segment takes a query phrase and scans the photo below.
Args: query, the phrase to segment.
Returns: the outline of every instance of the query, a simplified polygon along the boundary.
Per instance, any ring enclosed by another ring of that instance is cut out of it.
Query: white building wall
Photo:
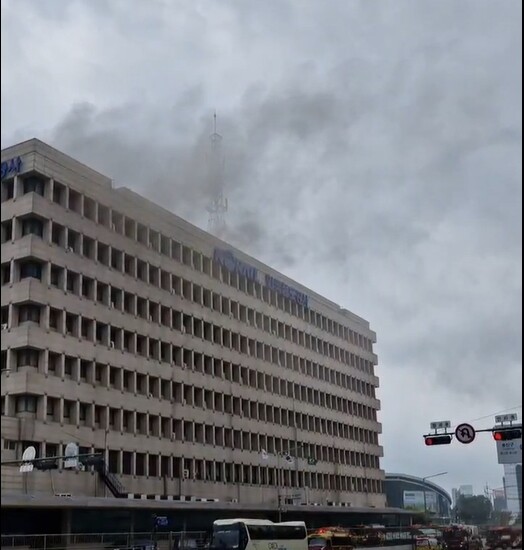
[[[126,189],[114,189],[109,179],[35,139],[2,151],[2,162],[21,156],[21,173],[8,173],[2,181],[2,358],[2,457],[17,458],[28,444],[35,444],[41,457],[62,451],[66,443],[75,439],[86,451],[101,451],[129,492],[178,494],[247,502],[273,502],[296,495],[304,503],[350,502],[352,506],[384,506],[381,458],[378,388],[373,347],[376,337],[368,322]],[[65,477],[79,494],[101,494],[88,471]],[[2,478],[2,491],[24,486],[13,472]],[[217,249],[232,252],[233,260],[214,261]],[[34,474],[35,488],[46,486],[47,477]],[[286,452],[295,457],[291,465],[281,459]],[[265,276],[278,281],[271,289]]]

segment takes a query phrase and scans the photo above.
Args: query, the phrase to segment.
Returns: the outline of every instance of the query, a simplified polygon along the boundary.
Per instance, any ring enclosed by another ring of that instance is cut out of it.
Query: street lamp
[[[445,471],[447,472],[442,472],[423,477],[422,480],[423,485],[424,505],[424,515],[428,514],[427,513],[427,501],[426,494],[425,481],[431,478],[437,477],[440,476],[445,475],[449,472]]]

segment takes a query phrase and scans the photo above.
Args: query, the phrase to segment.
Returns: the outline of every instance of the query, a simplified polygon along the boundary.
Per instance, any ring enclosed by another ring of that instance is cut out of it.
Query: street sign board
[[[158,527],[167,527],[168,525],[168,518],[165,516],[156,516],[155,519],[155,526]]]
[[[508,414],[495,416],[495,422],[497,423],[512,422],[517,420],[517,414],[513,413],[512,414]]]
[[[515,464],[522,463],[522,438],[518,439],[501,441],[496,442],[497,448],[498,464]],[[522,428],[522,423],[512,425],[516,428]]]
[[[474,441],[476,433],[474,428],[469,424],[463,423],[458,425],[455,431],[455,437],[459,442],[464,444],[468,444]]]
[[[430,423],[430,429],[435,430],[442,429],[446,429],[451,427],[451,422],[449,421],[441,421],[437,422],[434,422]]]

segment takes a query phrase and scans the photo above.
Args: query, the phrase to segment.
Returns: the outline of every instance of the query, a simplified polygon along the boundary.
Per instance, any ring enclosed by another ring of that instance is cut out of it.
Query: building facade
[[[385,482],[385,489],[388,506],[397,508],[401,508],[431,515],[435,520],[440,519],[444,521],[449,521],[451,517],[452,498],[442,487],[426,479],[404,474],[386,473]]]
[[[378,379],[374,371],[377,360],[372,348],[376,337],[367,322],[125,188],[114,188],[111,180],[36,139],[2,150],[1,219],[1,348],[2,460],[19,460],[25,447],[34,446],[39,457],[62,455],[68,442],[77,442],[81,453],[101,452],[109,472],[117,476],[125,493],[250,503],[344,504],[354,506],[384,506],[384,474],[380,466]],[[33,472],[25,477],[14,467],[2,466],[2,494],[30,493],[106,496],[108,488],[88,466],[83,471]]]
[[[522,464],[504,464],[504,487],[507,510],[511,513],[513,517],[522,517]]]

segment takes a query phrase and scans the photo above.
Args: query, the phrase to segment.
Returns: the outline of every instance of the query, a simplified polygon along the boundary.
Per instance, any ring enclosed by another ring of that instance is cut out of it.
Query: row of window
[[[348,366],[352,366],[369,373],[373,373],[373,363],[329,342],[255,310],[194,283],[168,273],[156,267],[145,268],[146,273],[155,270],[155,280],[161,288],[180,298],[196,304],[283,339]],[[20,261],[19,279],[30,277],[41,279],[48,278],[50,284],[66,291],[106,305],[111,308],[134,316],[138,316],[154,323],[181,330],[188,327],[177,327],[170,308],[132,293],[53,264],[45,264],[50,271],[44,276],[43,263],[32,260]],[[6,264],[6,276],[10,282],[10,268],[8,276]],[[142,260],[137,261],[147,266]]]
[[[202,273],[219,278],[220,268],[212,259],[106,206],[72,189],[54,181],[52,193],[44,193],[45,187],[50,182],[33,175],[24,179],[22,185],[24,193],[35,192],[96,223],[102,225],[159,253]],[[223,279],[226,284],[257,297],[294,316],[299,318],[324,331],[371,351],[373,346],[371,340],[341,324],[309,308],[304,307],[272,291],[256,282],[248,281],[245,277],[223,270],[226,274]],[[53,224],[52,241],[85,255],[104,262],[108,265],[119,261],[110,259],[111,249],[109,245],[100,243],[101,251],[95,255],[95,240],[58,224]],[[35,234],[42,234],[41,220],[36,218]],[[125,270],[124,252],[117,251],[120,258],[121,269]],[[2,201],[12,198],[12,190],[10,196],[2,191]],[[13,180],[2,182],[2,186],[13,186]],[[82,236],[86,241],[86,251],[80,242]],[[6,228],[6,234],[13,230]]]
[[[135,332],[48,306],[28,302],[14,307],[13,323],[20,325],[26,322],[34,322],[47,329],[139,356],[177,366],[214,374],[212,362],[219,360],[195,351]],[[175,329],[182,334],[191,335],[229,350],[281,367],[287,368],[343,388],[371,397],[375,397],[375,387],[371,384],[355,377],[277,348],[164,306],[159,306],[170,318],[170,329]],[[1,309],[2,324],[5,326],[9,317],[8,305]],[[357,357],[351,354],[351,361],[357,363]],[[172,332],[166,332],[166,336],[170,336]]]
[[[81,382],[89,383],[118,391],[127,392],[186,406],[191,406],[222,413],[280,425],[294,427],[304,430],[378,445],[378,437],[376,432],[355,427],[351,425],[326,419],[287,408],[282,408],[216,391],[205,388],[182,383],[103,364],[49,352],[47,367],[49,373]],[[298,384],[293,383],[274,376],[266,375],[241,367],[231,371],[232,366],[229,362],[226,366],[228,373],[226,379],[232,382],[252,386],[264,392],[289,398],[295,402],[302,402],[355,417],[376,421],[376,411],[369,406]],[[22,348],[16,351],[16,362],[18,366],[28,366],[38,367],[41,351],[30,348]],[[2,354],[2,369],[7,362],[7,355],[5,350]]]
[[[214,446],[243,451],[277,453],[286,453],[289,449],[293,449],[293,454],[299,458],[307,458],[312,457],[319,461],[352,466],[379,469],[379,457],[373,454],[354,451],[333,446],[327,446],[288,440],[284,438],[232,428],[227,426],[211,425],[183,419],[164,417],[147,413],[140,413],[135,411],[97,405],[47,396],[45,403],[47,421],[106,430],[109,434],[114,431],[118,432],[164,438],[174,441]],[[15,396],[15,413],[36,413],[41,396],[23,394]],[[366,430],[351,427],[351,435],[360,437],[373,435]],[[308,417],[313,420],[317,420],[318,428],[341,426],[340,424]],[[278,408],[266,407],[268,411],[281,412]],[[276,416],[273,420],[275,424],[281,424]]]
[[[195,480],[233,484],[294,488],[298,489],[306,487],[317,490],[338,491],[353,493],[383,493],[383,484],[382,480],[367,477],[322,473],[311,467],[307,470],[296,469],[292,466],[274,466],[243,464],[222,461],[159,455],[144,453],[109,449],[107,453],[109,471],[116,474],[125,475]],[[63,454],[63,446],[59,444],[33,442],[21,442],[23,449],[30,445],[35,447],[38,456],[54,457]],[[89,447],[79,447],[79,453],[84,454],[95,452],[103,452],[103,450]]]

